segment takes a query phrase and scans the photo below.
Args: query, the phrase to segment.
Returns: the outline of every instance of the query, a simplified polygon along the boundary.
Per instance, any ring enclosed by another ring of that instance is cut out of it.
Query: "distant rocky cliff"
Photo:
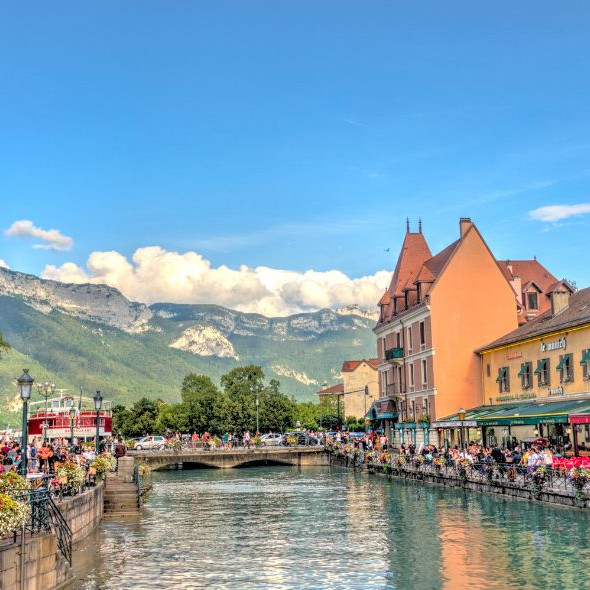
[[[104,285],[82,284],[66,284],[50,280],[41,279],[35,276],[0,268],[0,295],[15,296],[20,297],[27,304],[44,314],[48,314],[56,310],[81,319],[88,320],[117,328],[129,333],[138,333],[146,330],[153,314],[149,307],[141,303],[129,302],[117,289]]]

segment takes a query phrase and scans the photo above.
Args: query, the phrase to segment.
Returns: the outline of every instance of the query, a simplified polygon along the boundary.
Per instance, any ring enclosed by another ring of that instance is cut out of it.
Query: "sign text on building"
[[[566,338],[565,336],[559,339],[548,343],[544,342],[541,342],[541,352],[543,352],[561,349],[565,350],[567,345]]]

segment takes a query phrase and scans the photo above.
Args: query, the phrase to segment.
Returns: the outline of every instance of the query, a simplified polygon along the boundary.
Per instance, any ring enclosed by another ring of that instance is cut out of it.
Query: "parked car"
[[[283,440],[283,436],[279,433],[269,433],[261,436],[260,438],[262,446],[276,446],[281,445]]]
[[[134,448],[136,450],[164,450],[167,448],[167,444],[166,439],[162,436],[149,436],[141,438],[135,445]]]
[[[304,432],[288,432],[283,435],[283,439],[281,444],[286,446],[290,446],[288,441],[290,437],[295,437],[297,441],[296,444],[300,446],[306,445],[307,446],[319,445],[319,439]],[[291,446],[293,446],[292,442]]]

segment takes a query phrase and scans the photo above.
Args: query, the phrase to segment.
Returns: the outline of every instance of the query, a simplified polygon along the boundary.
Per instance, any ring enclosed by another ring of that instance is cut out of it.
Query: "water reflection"
[[[250,469],[181,471],[155,474],[154,491],[140,519],[105,522],[95,534],[83,541],[75,555],[76,589],[249,589],[351,589],[528,588],[584,587],[590,561],[587,513],[435,487],[364,476],[340,469],[316,468],[263,467]]]

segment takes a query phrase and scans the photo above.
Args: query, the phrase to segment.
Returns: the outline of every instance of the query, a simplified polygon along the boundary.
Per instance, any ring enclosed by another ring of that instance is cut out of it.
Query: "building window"
[[[545,358],[540,360],[537,367],[534,372],[537,376],[539,386],[550,386],[550,372],[549,370],[550,366],[549,359]]]
[[[420,344],[421,350],[424,350],[426,346],[425,329],[425,322],[423,321],[422,320],[419,324],[420,340]]]
[[[491,377],[491,367],[490,363],[487,363],[486,369],[486,373],[488,378]]]
[[[412,352],[413,346],[412,334],[412,330],[410,326],[407,329],[407,346],[408,352]]]
[[[526,294],[527,298],[527,309],[532,310],[538,310],[538,296],[537,292],[529,292]]]
[[[414,366],[412,362],[408,367],[409,367],[409,385],[412,389],[414,386]]]
[[[423,388],[427,388],[428,381],[427,366],[427,361],[428,360],[424,359],[421,362],[422,383],[423,387]]]
[[[521,383],[522,389],[528,389],[532,387],[532,363],[527,362],[521,364],[521,368],[518,374],[521,378]]]
[[[573,373],[573,354],[567,354],[565,355],[560,355],[560,361],[556,368],[556,370],[560,372],[560,382],[563,383],[573,382],[574,378]]]
[[[499,371],[496,381],[499,385],[499,389],[500,393],[510,392],[509,375],[509,367],[501,367]]]
[[[415,419],[415,402],[413,399],[411,402],[411,418],[414,419]]]
[[[397,332],[396,333],[396,346],[397,348],[401,348],[401,335],[399,331]]]
[[[582,368],[583,380],[590,380],[590,349],[585,349],[582,354],[582,358],[580,362]]]

